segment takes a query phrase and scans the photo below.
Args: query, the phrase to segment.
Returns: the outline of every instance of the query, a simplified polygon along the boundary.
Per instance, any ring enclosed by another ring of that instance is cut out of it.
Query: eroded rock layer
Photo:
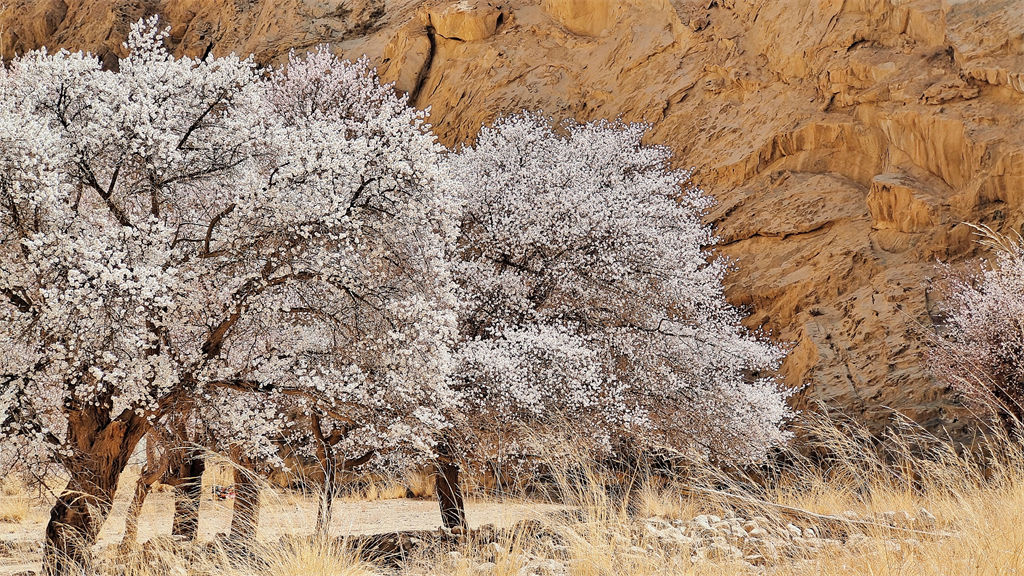
[[[652,123],[651,141],[673,147],[681,164],[695,167],[698,182],[719,200],[709,217],[716,222],[727,254],[739,268],[727,281],[731,300],[750,309],[750,322],[795,345],[783,371],[790,384],[808,383],[803,399],[841,407],[881,426],[894,408],[934,429],[964,430],[963,411],[928,371],[921,350],[942,310],[930,282],[939,260],[961,261],[980,252],[967,221],[1005,230],[1021,230],[1024,212],[1024,0],[502,0],[424,1],[402,0],[17,0],[0,9],[0,49],[5,57],[42,45],[92,50],[114,67],[130,21],[157,12],[169,23],[176,51],[186,54],[254,53],[263,62],[277,62],[289,51],[327,42],[348,55],[374,57],[384,77],[432,112],[432,121],[443,140],[452,145],[472,138],[481,123],[521,109],[541,109],[556,117],[615,118]]]

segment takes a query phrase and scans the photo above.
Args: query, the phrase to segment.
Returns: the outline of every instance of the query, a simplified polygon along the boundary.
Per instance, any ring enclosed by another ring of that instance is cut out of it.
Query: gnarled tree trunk
[[[76,450],[64,463],[71,480],[58,498],[51,510],[45,533],[43,572],[51,576],[68,576],[84,573],[89,563],[89,548],[95,543],[98,533],[110,510],[116,491],[118,481],[135,447],[147,429],[145,420],[133,414],[125,414],[111,422],[100,409],[75,412],[69,414],[68,444]]]
[[[435,465],[436,485],[436,491],[440,509],[443,526],[454,532],[465,532],[468,528],[465,511],[465,506],[459,478],[460,467],[447,443],[438,446],[438,458]]]

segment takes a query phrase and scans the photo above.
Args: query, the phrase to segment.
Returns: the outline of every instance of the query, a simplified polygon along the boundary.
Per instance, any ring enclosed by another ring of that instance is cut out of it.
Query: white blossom
[[[0,75],[0,340],[6,353],[0,359],[0,459],[36,466],[55,461],[70,466],[65,449],[113,422],[156,424],[169,413],[187,410],[217,442],[239,448],[251,458],[275,462],[278,442],[292,434],[296,419],[314,411],[345,425],[361,447],[414,451],[428,449],[455,397],[447,385],[455,330],[452,291],[444,257],[452,235],[445,198],[450,196],[438,172],[440,146],[419,112],[381,83],[365,61],[346,63],[323,48],[266,76],[251,60],[231,56],[201,60],[172,57],[165,48],[166,35],[152,19],[133,26],[119,73],[102,70],[89,54],[35,51],[13,61]]]
[[[529,113],[503,119],[481,131],[476,143],[449,157],[445,170],[460,183],[464,212],[454,271],[468,302],[462,318],[460,389],[467,399],[464,428],[480,450],[523,450],[522,441],[544,436],[529,432],[516,441],[516,431],[570,428],[600,453],[614,448],[614,444],[670,448],[695,456],[741,461],[757,460],[788,436],[781,429],[791,414],[775,372],[784,351],[741,328],[741,314],[726,302],[721,284],[728,264],[708,251],[717,239],[702,219],[711,199],[689,184],[689,173],[670,169],[668,149],[641,144],[646,126],[605,122],[553,126],[549,119]]]
[[[973,272],[956,272],[950,268],[945,269],[945,283],[947,316],[944,323],[945,333],[942,339],[936,341],[931,356],[934,372],[960,392],[978,408],[1000,417],[1011,433],[1019,432],[1024,411],[1024,240],[1002,236],[989,229],[983,227],[978,229],[983,236],[983,243],[993,249],[994,256],[989,264]]]

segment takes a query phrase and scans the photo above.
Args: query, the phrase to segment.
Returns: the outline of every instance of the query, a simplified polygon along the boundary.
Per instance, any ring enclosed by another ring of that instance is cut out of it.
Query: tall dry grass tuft
[[[229,569],[216,573],[225,576],[368,576],[378,574],[374,566],[359,559],[359,554],[341,542],[320,540],[307,538],[287,538],[271,544],[263,543],[256,546],[253,550],[253,555],[257,560],[246,563],[236,564]]]
[[[345,502],[390,500],[406,498],[408,492],[407,487],[401,482],[395,479],[378,477],[370,477],[342,487],[339,499]]]
[[[859,426],[818,418],[805,425],[807,447],[821,459],[795,458],[781,479],[766,491],[766,500],[773,506],[787,506],[827,515],[848,515],[849,511],[861,522],[844,527],[848,532],[868,537],[861,546],[845,546],[832,553],[810,558],[801,565],[785,566],[779,574],[827,573],[840,575],[865,574],[1007,574],[1024,572],[1024,452],[1019,442],[1010,439],[1000,430],[984,429],[974,444],[967,446],[931,434],[906,421],[899,422],[880,439],[872,438]],[[929,522],[891,522],[890,518],[920,517],[922,508],[936,520]]]
[[[176,576],[190,574],[209,576],[372,576],[380,573],[375,567],[359,559],[358,554],[342,543],[295,537],[266,542],[257,542],[243,553],[223,542],[195,548],[183,546],[171,539],[156,539],[134,551],[107,558],[100,564],[97,573],[124,576]]]
[[[410,470],[405,474],[404,483],[407,488],[410,495],[414,498],[434,498],[436,491],[435,478],[431,469],[421,467]]]
[[[0,478],[0,523],[17,524],[25,520],[29,513],[31,506],[31,498],[25,485],[20,479],[12,475],[6,478]]]

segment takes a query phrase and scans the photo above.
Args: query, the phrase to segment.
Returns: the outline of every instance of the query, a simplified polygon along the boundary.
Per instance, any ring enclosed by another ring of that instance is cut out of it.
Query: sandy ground
[[[403,499],[367,501],[339,500],[335,502],[331,530],[335,535],[383,533],[410,530],[436,529],[441,525],[436,501]],[[0,523],[0,576],[7,576],[39,568],[41,542],[49,510],[47,503],[41,502],[33,506],[24,520],[17,524]],[[264,493],[260,519],[260,537],[270,539],[289,534],[307,534],[311,532],[316,512],[314,499],[296,494]],[[467,506],[468,521],[474,527],[486,524],[507,525],[558,508],[554,506],[468,501]],[[143,542],[156,536],[169,535],[173,512],[173,497],[170,491],[153,492],[147,500],[140,518],[139,540]],[[214,501],[209,486],[205,486],[200,513],[200,540],[211,540],[217,533],[226,532],[230,524],[232,500]],[[122,485],[110,516],[100,532],[99,547],[118,544],[124,529],[125,514],[131,489]]]

